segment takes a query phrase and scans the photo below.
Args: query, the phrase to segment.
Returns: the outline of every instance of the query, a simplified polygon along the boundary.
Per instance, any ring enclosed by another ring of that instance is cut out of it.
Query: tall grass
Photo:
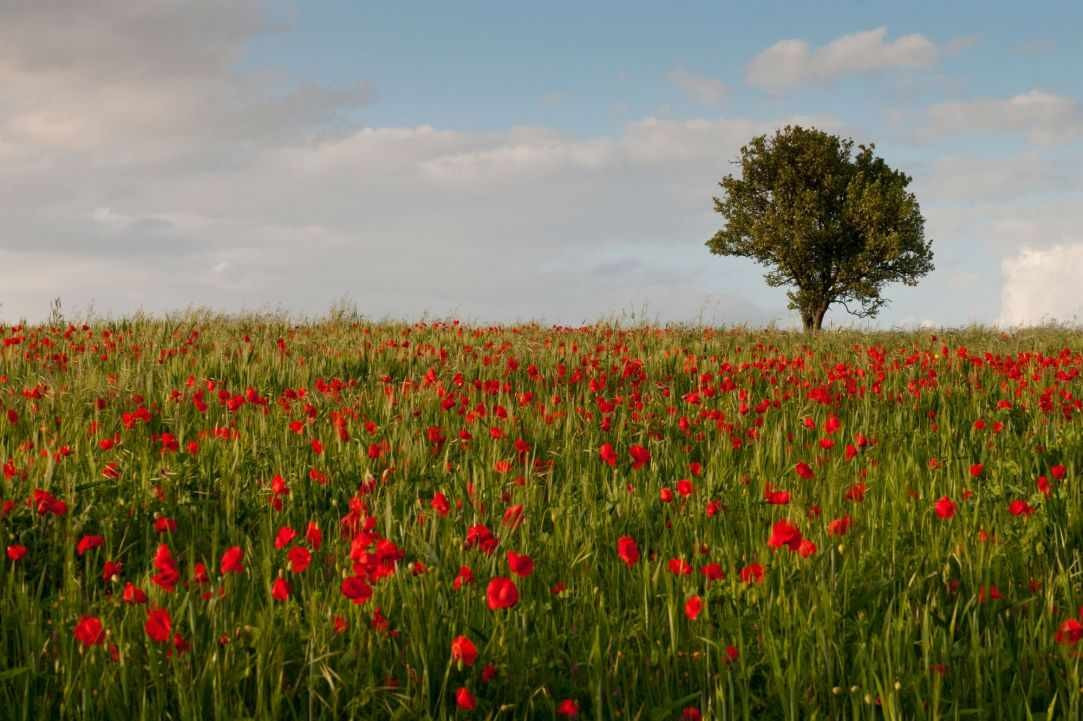
[[[1080,606],[1083,448],[1079,396],[1083,336],[1073,330],[824,333],[814,338],[772,329],[465,327],[453,323],[373,324],[342,314],[297,326],[282,318],[136,318],[92,325],[6,328],[0,354],[0,463],[4,463],[0,547],[26,546],[21,559],[0,558],[0,717],[13,719],[558,718],[571,699],[582,718],[842,719],[1079,718],[1082,690],[1077,649],[1058,629]],[[377,537],[402,553],[365,604],[351,603],[339,585],[378,553]],[[817,547],[811,555],[767,547],[773,526],[786,519]],[[160,543],[170,548],[183,579],[171,593],[154,583],[152,560]],[[149,607],[167,608],[182,644],[153,642],[144,627]],[[310,521],[325,537],[306,571],[290,572],[286,550],[303,545]],[[485,587],[496,575],[514,579],[520,595],[514,608],[490,611]],[[464,546],[469,527],[484,523],[499,540],[492,554]],[[106,631],[101,643],[86,645],[72,631],[82,616],[98,617]],[[462,634],[477,644],[478,662],[469,667],[450,658],[450,643]],[[244,549],[244,572],[221,575],[221,554],[232,545]],[[507,550],[531,556],[534,573],[521,578],[508,571]],[[38,488],[67,504],[64,514],[41,512],[31,499]],[[617,538],[634,537],[643,557],[631,566],[617,557]],[[371,524],[369,540],[342,524],[351,511]],[[124,603],[122,590],[128,581],[150,596],[147,604]],[[762,583],[745,583],[739,571],[752,563],[764,566]],[[290,486],[276,511],[270,482],[277,474]],[[281,576],[291,586],[288,601],[273,600],[272,583]],[[957,505],[955,516],[942,519],[933,508],[944,495]],[[660,500],[681,478],[692,481],[691,494]],[[105,543],[80,555],[76,545],[85,535],[101,535]],[[845,535],[829,535],[828,522],[848,516],[853,524]],[[790,494],[786,505],[765,503],[767,485]],[[455,707],[460,687],[477,698],[472,712]],[[647,447],[650,462],[633,469],[632,445]],[[476,580],[455,591],[452,582],[465,564]],[[705,607],[693,621],[683,608],[694,594]],[[725,578],[709,583],[700,568],[718,563]],[[286,525],[299,535],[282,549],[274,541]],[[672,574],[670,559],[688,560],[692,574]],[[432,506],[437,492],[450,500],[446,518]],[[102,579],[106,560],[123,563],[121,573]],[[612,468],[598,452],[608,442],[618,455]],[[515,504],[523,507],[520,525],[502,520]],[[196,563],[207,565],[207,583],[195,581]],[[794,473],[799,461],[811,466],[811,479]],[[1008,504],[1022,500],[1030,510],[1014,515]],[[163,432],[175,436],[177,451],[164,448]],[[162,518],[175,520],[175,531],[155,529]]]

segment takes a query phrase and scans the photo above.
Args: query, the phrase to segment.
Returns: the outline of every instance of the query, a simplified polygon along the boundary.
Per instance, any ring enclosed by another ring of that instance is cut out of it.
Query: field
[[[890,333],[827,332],[815,337],[769,329],[466,327],[454,322],[409,325],[332,320],[293,325],[277,319],[197,316],[78,325],[5,327],[0,338],[0,718],[326,719],[977,719],[1079,718],[1083,712],[1079,654],[1083,524],[1083,334],[1058,327],[1004,334],[984,329]]]

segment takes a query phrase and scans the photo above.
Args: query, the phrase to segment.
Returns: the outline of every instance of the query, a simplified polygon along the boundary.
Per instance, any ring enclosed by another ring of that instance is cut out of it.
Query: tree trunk
[[[829,306],[823,306],[818,308],[808,309],[801,310],[803,328],[806,333],[816,332],[822,330],[823,321]]]

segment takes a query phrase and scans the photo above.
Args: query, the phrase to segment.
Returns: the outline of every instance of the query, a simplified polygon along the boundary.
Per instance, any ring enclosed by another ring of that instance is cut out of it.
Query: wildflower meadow
[[[801,334],[766,328],[470,326],[453,321],[406,324],[195,315],[0,328],[0,719],[148,719],[1051,719],[1083,716],[1080,663],[1083,593],[1083,334],[1064,328]]]

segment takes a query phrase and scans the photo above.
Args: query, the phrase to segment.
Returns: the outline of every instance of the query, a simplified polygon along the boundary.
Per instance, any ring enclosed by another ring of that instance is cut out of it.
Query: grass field
[[[70,326],[6,327],[0,335],[0,547],[0,718],[157,719],[387,718],[830,719],[1079,718],[1083,712],[1079,657],[1083,478],[1083,333],[1053,328],[1005,334],[983,329],[867,334],[832,331],[813,337],[769,329],[464,327],[453,322],[407,325],[195,317]]]

